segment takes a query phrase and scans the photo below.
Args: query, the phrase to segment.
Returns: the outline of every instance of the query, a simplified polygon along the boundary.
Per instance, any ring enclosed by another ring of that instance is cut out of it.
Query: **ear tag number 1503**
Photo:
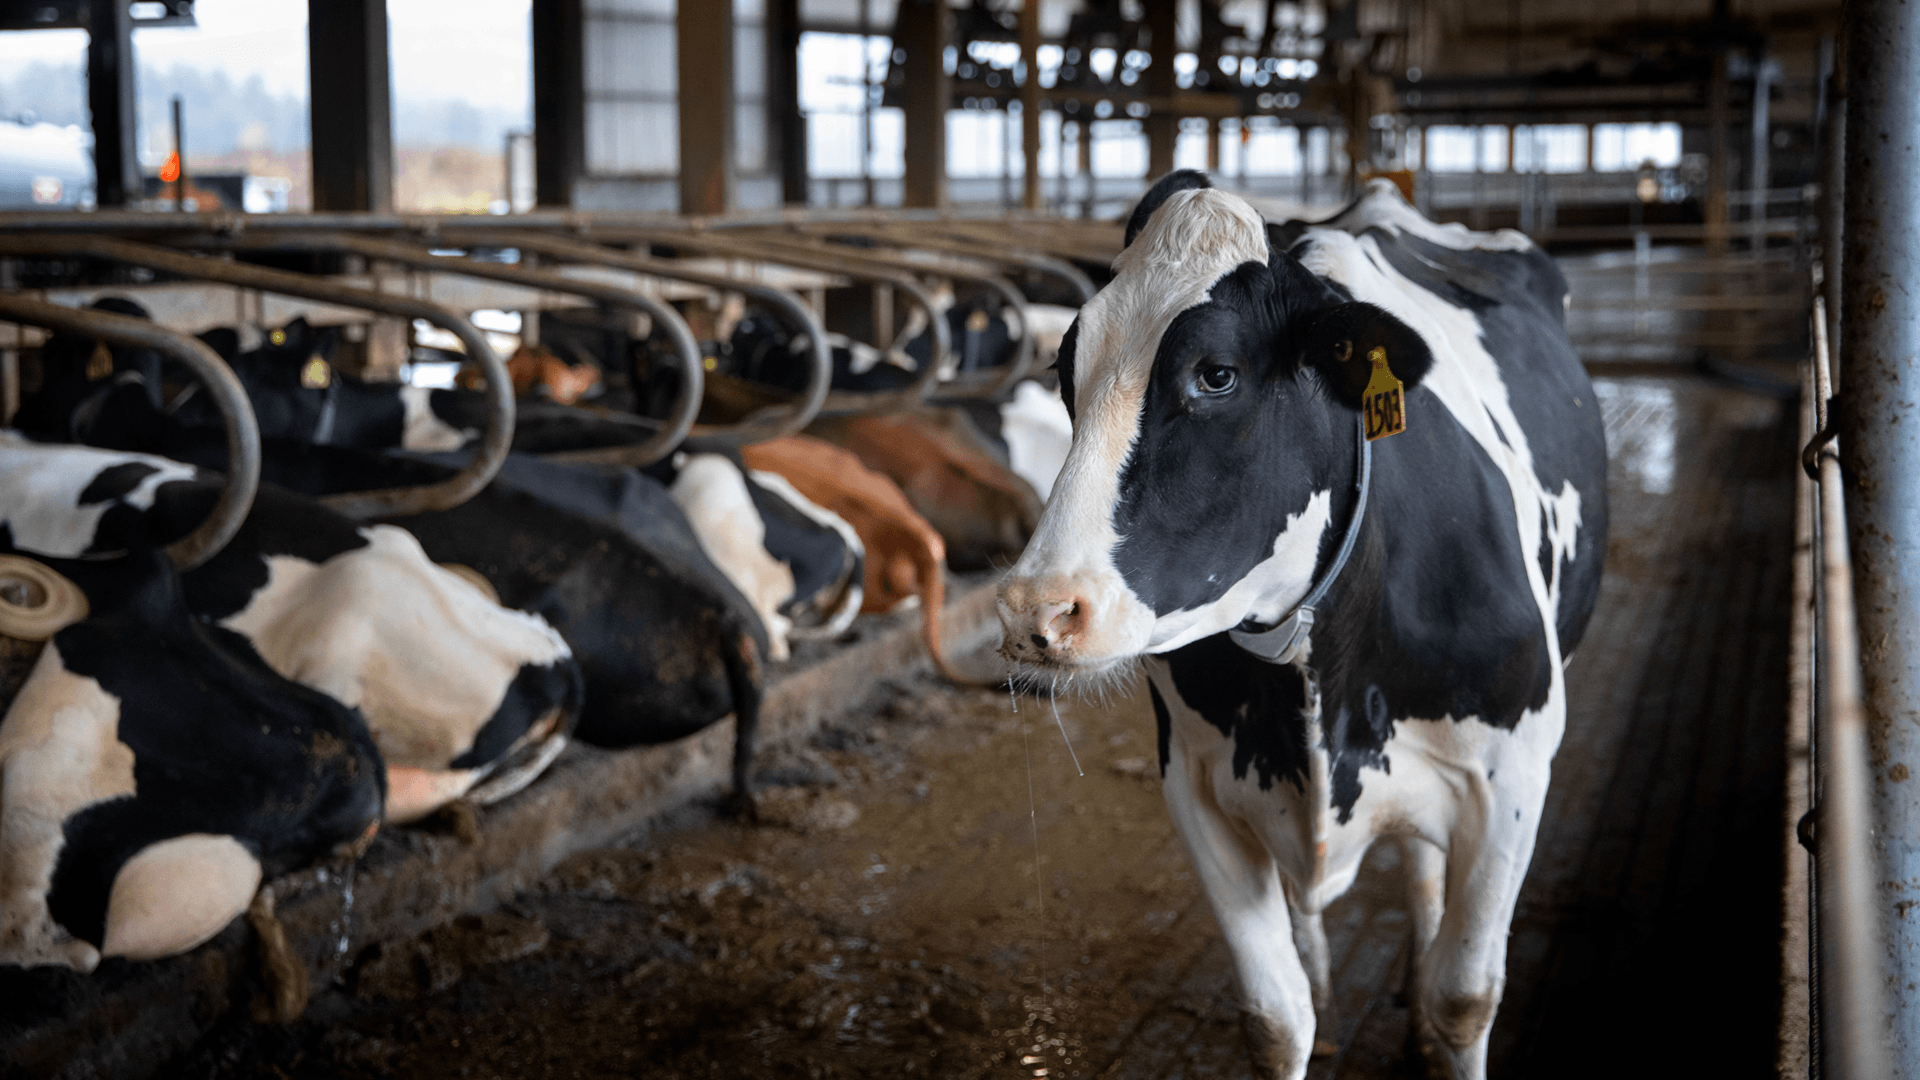
[[[1370,378],[1362,398],[1367,440],[1372,441],[1402,432],[1406,427],[1403,383],[1393,375],[1388,366],[1384,347],[1375,347],[1368,354],[1371,370]]]

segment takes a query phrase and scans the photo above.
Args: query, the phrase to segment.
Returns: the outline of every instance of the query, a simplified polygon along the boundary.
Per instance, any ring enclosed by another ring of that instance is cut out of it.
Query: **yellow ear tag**
[[[1375,347],[1367,354],[1372,370],[1369,382],[1363,394],[1362,404],[1366,425],[1366,439],[1372,441],[1405,431],[1404,384],[1389,370],[1384,347]]]
[[[274,329],[269,333],[268,337],[270,344],[277,347],[285,344],[287,339],[287,335],[284,329]]]
[[[329,386],[331,381],[331,369],[327,362],[317,355],[312,355],[302,367],[300,376],[301,386],[306,389],[323,389]]]
[[[96,345],[90,356],[85,372],[88,381],[98,381],[109,378],[113,373],[114,367],[112,353],[104,341],[96,341]]]

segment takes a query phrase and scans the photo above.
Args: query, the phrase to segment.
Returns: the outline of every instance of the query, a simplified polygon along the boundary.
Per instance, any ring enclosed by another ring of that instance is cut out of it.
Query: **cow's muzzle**
[[[1038,580],[1010,580],[1001,586],[997,607],[1003,630],[1002,655],[1013,662],[1044,667],[1073,667],[1082,663],[1087,634],[1097,612],[1089,590],[1076,588],[1070,578],[1053,578]]]

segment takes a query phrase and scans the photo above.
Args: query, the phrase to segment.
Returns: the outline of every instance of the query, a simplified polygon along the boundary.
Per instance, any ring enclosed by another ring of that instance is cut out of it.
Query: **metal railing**
[[[512,440],[515,403],[506,367],[470,322],[448,307],[423,300],[359,288],[316,276],[240,263],[111,237],[89,234],[0,234],[0,255],[83,256],[145,268],[193,280],[219,282],[378,313],[428,321],[458,337],[485,378],[489,410],[488,425],[468,464],[453,476],[435,484],[329,496],[323,501],[349,516],[363,518],[446,509],[461,504],[486,486],[504,461]]]
[[[1799,823],[1799,838],[1812,852],[1810,915],[1810,1062],[1813,1074],[1827,1080],[1876,1080],[1889,1075],[1880,959],[1879,907],[1873,894],[1876,872],[1869,838],[1873,827],[1866,717],[1840,450],[1829,409],[1834,384],[1823,300],[1816,298],[1811,319],[1814,349],[1804,382],[1812,405],[1802,411],[1803,469],[1813,488],[1810,550],[1796,561],[1796,577],[1803,576],[1813,601],[1812,619],[1804,621],[1812,640],[1793,644],[1811,660],[1810,699],[1790,702],[1811,724],[1811,809]]]
[[[177,359],[193,373],[211,396],[223,420],[227,440],[228,462],[221,493],[208,517],[191,532],[168,546],[168,554],[181,571],[191,570],[216,555],[243,525],[258,487],[261,465],[261,444],[255,415],[240,381],[212,349],[196,339],[137,317],[92,309],[75,309],[0,291],[0,320],[101,340],[118,345],[153,349]]]

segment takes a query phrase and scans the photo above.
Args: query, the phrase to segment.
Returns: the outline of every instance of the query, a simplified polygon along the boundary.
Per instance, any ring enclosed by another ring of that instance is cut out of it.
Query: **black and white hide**
[[[1253,1057],[1263,1076],[1302,1077],[1329,989],[1322,909],[1351,885],[1370,843],[1387,836],[1403,844],[1411,878],[1416,1031],[1436,1068],[1462,1078],[1484,1076],[1487,1037],[1503,988],[1508,925],[1528,863],[1566,713],[1564,667],[1596,602],[1606,538],[1605,444],[1599,408],[1564,329],[1565,280],[1549,257],[1516,232],[1485,234],[1426,221],[1383,181],[1328,223],[1269,228],[1245,202],[1186,171],[1160,181],[1134,212],[1113,281],[1083,309],[1058,362],[1075,438],[1037,533],[1000,588],[1003,652],[1033,675],[1087,685],[1143,662],[1150,678],[1166,798],[1235,959]]]
[[[469,567],[487,580],[503,605],[540,616],[564,638],[584,678],[584,696],[575,735],[584,742],[611,748],[660,744],[692,735],[731,713],[737,721],[733,779],[744,810],[769,648],[765,632],[748,601],[712,562],[663,485],[635,470],[559,465],[517,453],[510,455],[491,485],[457,508],[390,519],[413,535],[432,560]],[[453,457],[433,460],[281,443],[265,447],[262,478],[310,495],[438,482],[453,473]],[[200,452],[218,461],[219,446],[209,441]]]
[[[409,821],[463,794],[483,803],[507,796],[531,781],[563,748],[582,699],[580,673],[563,638],[540,617],[502,608],[462,575],[433,563],[407,531],[390,525],[360,526],[308,498],[263,484],[240,531],[216,556],[184,576],[184,595],[193,614],[241,637],[275,671],[363,713],[388,770],[390,821]],[[189,531],[210,512],[221,487],[178,462],[147,455],[31,443],[0,435],[0,543],[32,555],[71,559],[118,550],[131,535],[165,543]]]
[[[668,492],[685,515],[706,554],[746,597],[768,632],[770,660],[788,660],[790,637],[832,637],[844,631],[858,613],[863,598],[864,550],[858,535],[843,519],[812,502],[778,474],[750,470],[734,459],[718,453],[676,454]]]
[[[87,582],[91,614],[55,632],[0,724],[0,964],[93,970],[102,958],[154,959],[188,951],[212,937],[246,909],[264,876],[285,873],[367,835],[381,818],[385,787],[380,758],[365,724],[353,709],[271,671],[241,636],[194,618],[167,556],[147,546],[111,561],[53,564]]]
[[[265,333],[257,347],[243,350],[238,329],[222,328],[201,335],[201,339],[222,356],[239,378],[253,406],[262,437],[368,449],[401,448],[422,451],[457,450],[485,427],[487,408],[484,394],[473,390],[424,388],[398,383],[366,381],[341,372],[334,367],[338,330],[311,326],[303,319],[297,319]],[[190,426],[219,427],[222,419],[211,401],[189,389],[167,403],[174,420]]]

